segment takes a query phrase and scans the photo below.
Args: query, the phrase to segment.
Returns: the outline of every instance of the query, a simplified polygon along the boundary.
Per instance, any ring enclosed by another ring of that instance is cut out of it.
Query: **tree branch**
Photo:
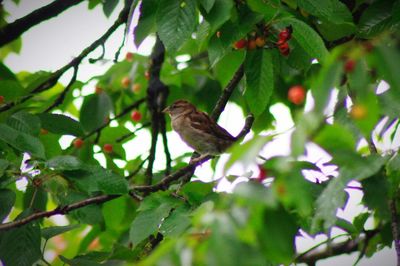
[[[42,92],[51,88],[56,84],[58,80],[66,71],[72,67],[78,66],[86,56],[90,53],[96,48],[104,43],[119,26],[125,23],[127,18],[130,6],[126,5],[120,13],[118,18],[112,26],[98,39],[82,51],[80,55],[72,60],[66,65],[51,74],[51,76],[32,90],[31,94],[25,96],[15,101],[9,102],[5,104],[0,108],[0,113],[10,109],[16,105],[24,102],[32,98],[34,94]]]
[[[215,106],[210,116],[216,121],[217,121],[220,115],[223,111],[229,99],[237,85],[238,85],[244,74],[244,66],[242,63],[235,73],[233,77],[228,84],[224,89]]]
[[[79,68],[78,66],[74,66],[74,70],[73,75],[69,83],[68,84],[57,98],[53,104],[48,107],[45,111],[45,112],[49,112],[50,111],[54,108],[63,103],[64,100],[67,93],[75,82],[77,78],[78,68]]]
[[[152,183],[153,173],[153,167],[156,155],[156,146],[159,132],[163,127],[165,130],[165,118],[161,111],[165,108],[166,99],[168,95],[169,91],[167,86],[160,80],[160,73],[162,65],[164,61],[165,51],[165,47],[157,35],[156,41],[151,56],[151,65],[149,70],[150,74],[149,85],[147,91],[147,101],[148,105],[151,115],[151,144],[150,151],[146,173],[146,184],[149,185]]]
[[[308,252],[299,255],[295,260],[296,263],[305,263],[309,265],[315,265],[315,262],[319,260],[324,259],[335,256],[345,254],[349,254],[353,252],[358,251],[359,244],[368,241],[378,233],[379,233],[379,230],[373,230],[369,231],[366,231],[365,234],[354,239],[350,239],[341,243],[337,243],[333,244],[324,250],[313,249]]]
[[[389,206],[391,213],[391,220],[392,218],[391,225],[393,238],[396,252],[397,258],[397,266],[400,266],[400,242],[399,227],[398,214],[397,212],[396,201],[393,199],[389,201]]]
[[[44,21],[54,17],[71,7],[78,4],[84,0],[71,0],[67,1],[63,0],[57,0],[47,5],[36,10],[29,14],[24,17],[17,20],[12,23],[8,24],[0,29],[0,47],[16,39],[21,35],[32,27]]]

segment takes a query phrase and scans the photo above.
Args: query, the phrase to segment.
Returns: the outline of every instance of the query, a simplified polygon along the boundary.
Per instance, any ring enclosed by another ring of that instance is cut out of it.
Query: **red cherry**
[[[356,61],[352,60],[353,59],[349,59],[345,62],[344,66],[344,70],[346,73],[350,73],[354,71],[356,65]]]
[[[4,96],[0,95],[0,104],[4,103],[4,98],[5,100]]]
[[[258,164],[259,173],[257,177],[257,181],[261,183],[266,179],[267,175],[267,171],[263,166],[259,165]]]
[[[131,118],[133,121],[138,122],[142,119],[142,115],[139,111],[135,110],[131,113]]]
[[[104,144],[103,149],[104,152],[107,153],[112,153],[113,151],[113,145],[111,144]]]
[[[242,49],[246,47],[247,45],[247,41],[245,39],[241,39],[237,41],[234,44],[234,48],[237,49]]]
[[[133,60],[134,54],[131,52],[127,52],[125,56],[125,60],[129,62],[132,62]]]
[[[281,31],[278,36],[279,40],[286,41],[290,39],[291,37],[291,32],[290,34],[289,30],[285,29]]]
[[[40,129],[40,134],[44,135],[48,134],[48,130],[47,130],[43,128]]]
[[[130,84],[130,80],[129,77],[125,76],[127,77],[123,77],[121,80],[121,84],[123,88],[128,88]]]
[[[350,113],[350,115],[353,119],[357,120],[361,120],[366,118],[368,114],[368,110],[367,109],[364,105],[356,104],[352,106]]]
[[[288,100],[293,103],[297,105],[299,105],[303,103],[305,99],[306,93],[305,89],[300,85],[296,85],[292,87],[291,87],[288,92]]]
[[[84,143],[84,141],[80,138],[76,138],[73,142],[74,147],[78,149],[82,147]]]
[[[290,52],[290,48],[287,42],[284,43],[279,45],[278,47],[281,54],[285,56],[288,56]]]

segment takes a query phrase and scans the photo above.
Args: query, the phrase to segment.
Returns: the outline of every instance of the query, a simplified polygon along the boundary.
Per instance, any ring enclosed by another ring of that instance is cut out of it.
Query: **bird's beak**
[[[170,107],[169,106],[167,107],[163,110],[161,111],[164,113],[165,113],[169,114],[170,112]]]

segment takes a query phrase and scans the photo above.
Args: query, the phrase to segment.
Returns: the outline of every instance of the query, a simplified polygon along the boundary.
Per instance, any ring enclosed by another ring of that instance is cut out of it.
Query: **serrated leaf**
[[[0,140],[10,145],[18,150],[22,152],[29,152],[33,156],[40,158],[44,158],[45,156],[44,149],[43,145],[38,138],[32,136],[18,131],[4,124],[0,124]]]
[[[171,214],[164,220],[160,228],[160,233],[167,237],[177,237],[181,235],[191,224],[191,220],[189,216],[190,212],[190,210],[187,206],[183,206],[179,208],[174,210],[173,210]]]
[[[65,115],[60,114],[44,113],[43,113],[38,115],[39,119],[40,117],[42,127],[50,132],[57,134],[66,135],[81,136],[84,134],[83,131],[81,124],[77,121]]]
[[[255,161],[256,158],[261,150],[267,142],[272,140],[273,136],[256,136],[245,143],[241,144],[235,144],[230,150],[230,156],[224,167],[224,172],[227,172],[231,168],[234,163],[239,162],[246,166],[247,165]]]
[[[34,264],[37,260],[41,258],[41,253],[40,246],[41,242],[40,233],[40,226],[29,224],[24,226],[15,228],[11,230],[2,233],[0,245],[0,258],[2,262],[7,265],[30,266]]]
[[[394,1],[388,0],[382,1],[377,1],[373,3],[363,12],[358,25],[358,29],[357,36],[363,38],[370,38],[375,36],[387,29],[389,29],[392,24],[392,15],[391,11]]]
[[[172,208],[172,206],[168,204],[161,204],[157,209],[147,210],[138,213],[138,214],[133,221],[130,228],[130,234],[129,232],[130,240],[134,246],[136,245],[151,235],[157,232],[161,223],[164,218],[168,216]]]
[[[295,18],[290,17],[284,18],[277,24],[281,24],[282,27],[292,25],[293,29],[292,37],[296,39],[300,46],[313,58],[315,58],[322,62],[326,57],[329,53],[325,45],[323,40],[318,33],[314,30],[307,24]]]
[[[26,91],[21,85],[18,81],[12,80],[0,80],[0,96],[1,94],[4,98],[5,103],[6,102],[14,100],[21,96],[25,94]]]
[[[7,217],[11,210],[14,205],[16,199],[16,195],[15,192],[9,189],[0,189],[0,222],[1,222]]]
[[[360,157],[356,155],[352,155],[347,161],[347,165],[341,167],[338,177],[331,180],[327,186],[317,199],[316,204],[316,211],[312,221],[311,233],[317,233],[322,225],[323,230],[327,230],[335,224],[337,218],[336,213],[337,208],[343,207],[345,200],[345,192],[344,190],[347,184],[352,180],[361,181],[377,173],[383,166],[387,159],[378,155],[366,157]]]
[[[138,48],[145,38],[149,36],[150,32],[155,28],[156,22],[156,12],[154,12],[158,9],[159,1],[161,0],[147,0],[145,1],[141,1],[140,8],[140,14],[139,18],[138,23],[134,30],[134,42],[137,48]]]
[[[41,123],[38,117],[24,111],[20,111],[20,112],[15,113],[7,119],[7,124],[19,131],[22,132],[32,135],[38,135],[40,131],[41,125]]]
[[[47,240],[53,237],[58,235],[80,227],[80,225],[78,224],[73,224],[75,225],[61,226],[54,226],[50,227],[42,228],[42,237]]]
[[[216,0],[202,0],[198,1],[203,7],[207,13],[210,12],[210,11],[214,5]]]
[[[352,21],[352,17],[351,13],[344,4],[337,0],[327,0],[323,1],[315,0],[299,0],[298,3],[299,7],[311,14],[322,19],[329,21],[336,24],[339,24]]]
[[[212,8],[207,14],[203,14],[204,18],[209,22],[210,26],[210,35],[214,34],[217,30],[219,28],[226,22],[230,19],[231,15],[232,8],[234,7],[234,2],[231,0],[215,0],[215,2]]]
[[[195,0],[170,1],[168,0],[160,0],[160,5],[157,12],[157,16],[156,21],[158,33],[160,38],[168,51],[172,51],[173,52],[179,49],[186,40],[189,39],[195,28],[197,24],[196,4]]]
[[[84,130],[88,132],[92,131],[97,129],[105,123],[107,118],[108,118],[113,106],[112,102],[109,96],[105,92],[100,94],[95,94],[85,97],[84,101],[81,108],[80,117],[80,121]]]
[[[274,87],[273,58],[272,53],[267,50],[256,50],[258,51],[248,52],[245,60],[244,69],[246,77],[246,90],[244,95],[249,105],[251,112],[256,116],[262,114],[269,104],[270,98],[273,92]]]
[[[0,159],[0,179],[4,174],[6,169],[9,167],[10,163],[9,161],[2,159]]]
[[[335,151],[354,151],[356,145],[356,141],[352,133],[345,128],[337,124],[332,125],[325,125],[324,127],[318,134],[315,138],[314,141],[329,152],[335,154]]]
[[[77,158],[73,156],[67,155],[61,155],[55,157],[51,159],[46,162],[46,167],[62,171],[70,171],[74,170],[83,169],[84,168],[84,164]]]
[[[104,0],[103,3],[103,11],[107,18],[108,17],[109,17],[114,10],[118,4],[119,1],[117,0]]]

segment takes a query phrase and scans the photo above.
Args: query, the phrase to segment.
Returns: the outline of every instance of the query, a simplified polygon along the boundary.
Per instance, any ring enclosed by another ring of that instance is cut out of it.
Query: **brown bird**
[[[204,112],[200,111],[192,104],[184,100],[178,100],[162,111],[170,115],[172,128],[177,132],[185,143],[186,143],[196,151],[202,155],[217,155],[223,153],[228,147],[234,143],[237,139],[230,134],[230,133],[220,126]]]

